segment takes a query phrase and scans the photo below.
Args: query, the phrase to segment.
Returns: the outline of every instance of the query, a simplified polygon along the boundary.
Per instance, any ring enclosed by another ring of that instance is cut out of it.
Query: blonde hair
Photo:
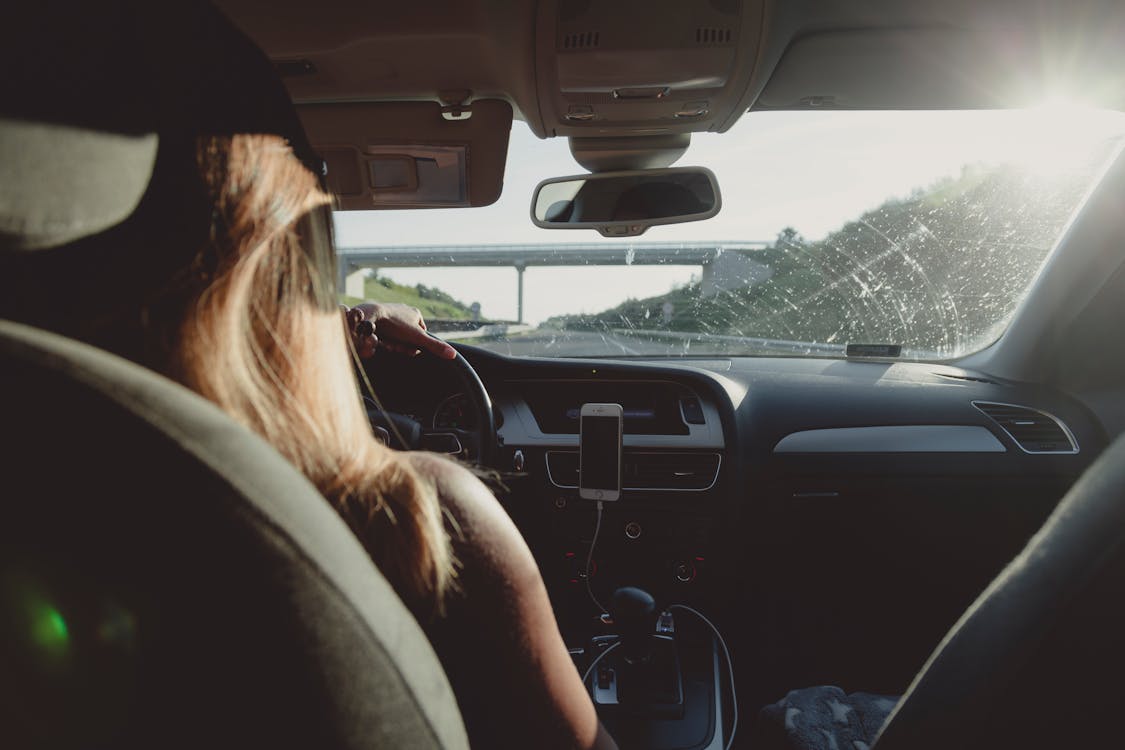
[[[409,605],[440,609],[455,570],[434,482],[416,472],[403,456],[382,445],[374,437],[362,404],[349,352],[351,348],[335,298],[335,260],[331,241],[328,197],[282,139],[275,136],[239,135],[203,139],[197,148],[200,173],[214,206],[212,235],[204,254],[208,277],[185,311],[172,364],[173,375],[268,441],[307,476],[350,525],[377,564]]]

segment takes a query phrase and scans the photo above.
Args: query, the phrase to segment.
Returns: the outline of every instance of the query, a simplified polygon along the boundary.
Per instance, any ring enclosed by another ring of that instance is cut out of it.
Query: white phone
[[[620,404],[588,403],[582,405],[580,413],[579,468],[579,494],[580,498],[604,501],[617,501],[621,494],[623,410]]]

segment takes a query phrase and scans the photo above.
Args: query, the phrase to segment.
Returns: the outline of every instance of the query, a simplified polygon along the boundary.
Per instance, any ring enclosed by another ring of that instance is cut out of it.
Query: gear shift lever
[[[616,589],[611,600],[610,610],[619,635],[619,645],[616,652],[617,658],[611,661],[615,684],[615,702],[635,713],[649,715],[680,716],[683,711],[683,693],[679,659],[674,639],[668,636],[656,636],[655,629],[659,615],[654,598],[647,592],[634,586]]]
[[[637,664],[647,662],[652,657],[653,637],[658,614],[654,598],[647,592],[637,587],[624,587],[616,590],[613,595],[610,608],[612,618],[619,630],[622,656],[628,664]]]

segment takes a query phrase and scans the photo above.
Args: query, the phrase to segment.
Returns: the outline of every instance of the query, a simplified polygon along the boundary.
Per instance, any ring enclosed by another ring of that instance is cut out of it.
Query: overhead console
[[[663,136],[725,130],[740,115],[738,104],[748,85],[761,38],[763,22],[763,0],[680,0],[674,3],[654,3],[643,0],[548,0],[540,3],[536,21],[536,85],[543,128],[549,135],[568,136],[575,139],[612,136]]]

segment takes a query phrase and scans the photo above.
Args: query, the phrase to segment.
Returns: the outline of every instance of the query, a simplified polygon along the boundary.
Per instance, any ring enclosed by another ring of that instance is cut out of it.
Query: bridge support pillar
[[[346,276],[343,291],[348,296],[366,300],[366,282],[368,274],[368,269],[364,268],[360,268],[353,271]]]
[[[345,293],[347,278],[351,268],[350,262],[343,258],[337,257],[337,273],[336,288],[337,294]]]
[[[369,267],[355,264],[347,260],[337,258],[338,277],[337,282],[337,292],[352,297],[363,299],[367,298],[365,288]]]
[[[524,273],[526,269],[526,264],[519,263],[514,266],[517,272],[517,324],[524,324]]]

